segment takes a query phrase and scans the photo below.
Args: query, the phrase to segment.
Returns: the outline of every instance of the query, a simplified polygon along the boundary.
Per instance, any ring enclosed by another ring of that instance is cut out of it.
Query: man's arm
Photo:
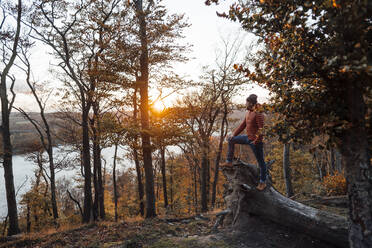
[[[244,119],[240,125],[235,130],[233,133],[233,137],[238,135],[243,131],[246,126],[246,117],[244,117]]]
[[[256,113],[256,123],[258,127],[258,132],[257,130],[256,139],[252,142],[256,145],[258,142],[262,141],[263,136],[262,133],[264,125],[264,117],[263,113]]]

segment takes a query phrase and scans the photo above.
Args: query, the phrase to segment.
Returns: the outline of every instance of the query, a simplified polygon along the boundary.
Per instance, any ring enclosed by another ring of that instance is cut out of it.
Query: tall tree
[[[285,181],[286,189],[286,193],[287,197],[290,197],[294,195],[291,179],[290,160],[290,145],[289,143],[285,143],[284,145],[283,152],[283,174]]]
[[[134,40],[129,39],[129,43],[123,39],[123,46],[127,51],[122,52],[130,53],[127,61],[123,64],[127,64],[130,69],[135,80],[135,87],[139,89],[140,97],[140,109],[142,152],[145,175],[146,189],[146,217],[149,218],[156,216],[154,189],[154,182],[152,165],[151,148],[151,144],[149,132],[150,128],[149,117],[149,80],[154,79],[154,76],[150,77],[150,73],[160,68],[162,73],[167,73],[166,69],[171,69],[170,61],[182,61],[187,60],[182,54],[188,47],[177,43],[177,39],[182,38],[182,30],[189,25],[184,20],[184,15],[168,15],[164,7],[160,3],[162,2],[150,0],[145,1],[139,0],[134,0],[132,4],[135,14],[133,20],[134,21],[128,28],[129,33],[123,32]]]
[[[95,216],[105,219],[104,194],[101,153],[102,147],[104,143],[102,137],[105,130],[101,126],[101,120],[107,110],[112,108],[112,102],[115,102],[113,92],[117,93],[122,85],[124,89],[126,89],[123,77],[119,76],[119,72],[114,71],[110,66],[117,61],[109,61],[112,59],[111,54],[116,51],[115,41],[119,35],[118,32],[120,26],[119,15],[125,16],[125,8],[118,6],[122,4],[122,0],[113,0],[109,1],[94,1],[83,13],[83,19],[88,21],[83,26],[85,32],[90,33],[86,42],[89,46],[91,55],[88,59],[88,73],[90,87],[92,95],[92,107],[93,113],[90,119],[91,134],[93,146],[93,178],[95,190],[94,205]]]
[[[259,36],[263,48],[259,54],[254,69],[242,68],[250,79],[267,88],[273,93],[272,98],[273,108],[285,116],[284,121],[296,131],[294,139],[298,141],[308,140],[321,132],[329,135],[329,142],[337,145],[341,152],[345,165],[349,199],[350,217],[349,242],[351,247],[372,247],[372,182],[370,178],[372,168],[370,159],[371,133],[367,128],[371,119],[367,109],[371,107],[370,103],[371,93],[371,68],[366,57],[371,55],[370,48],[371,41],[370,30],[372,5],[367,1],[285,1],[261,1],[240,1],[231,7],[229,14],[221,15],[239,21],[244,29]],[[284,123],[278,123],[274,128],[279,128]],[[218,1],[205,1],[209,3]]]
[[[138,136],[140,136],[136,133],[134,133],[133,148],[132,148],[135,165],[136,169],[137,177],[138,195],[139,199],[139,204],[140,212],[141,216],[144,216],[145,211],[144,206],[144,188],[142,176],[142,172],[139,159],[138,148]],[[135,126],[137,126],[138,120],[138,115],[137,92],[137,88],[135,88],[133,96],[133,122]]]
[[[62,1],[51,1],[41,1],[35,2],[35,13],[31,24],[35,25],[33,31],[37,34],[33,37],[41,41],[53,49],[55,57],[60,60],[59,66],[70,80],[66,80],[73,89],[75,86],[80,101],[81,113],[82,143],[82,163],[84,170],[84,193],[83,222],[88,222],[93,220],[92,203],[91,174],[90,148],[89,143],[89,114],[91,107],[91,94],[88,94],[90,87],[89,83],[84,76],[85,70],[85,61],[78,60],[79,53],[79,49],[73,49],[80,47],[79,42],[71,38],[77,35],[75,31],[79,25],[78,18],[81,12],[87,7],[86,4],[80,5],[75,2],[69,3]],[[85,33],[78,33],[80,35]]]
[[[200,197],[201,203],[201,211],[204,212],[208,211],[208,190],[209,184],[208,175],[209,171],[210,141],[212,135],[216,130],[216,124],[217,118],[221,111],[221,105],[218,101],[221,92],[217,92],[213,86],[205,84],[202,88],[200,92],[194,92],[183,98],[180,102],[180,108],[182,108],[182,112],[178,112],[179,122],[184,123],[184,128],[188,130],[198,148],[201,155],[201,172],[200,179],[201,183],[200,188],[201,193]]]
[[[30,62],[28,57],[29,55],[28,49],[22,46],[21,52],[19,57],[25,67],[21,69],[26,73],[26,82],[35,100],[40,111],[41,123],[33,118],[24,110],[21,107],[15,108],[27,118],[32,124],[38,132],[41,144],[48,155],[49,161],[49,170],[50,174],[49,176],[51,190],[50,195],[52,206],[54,222],[57,224],[58,214],[58,209],[56,197],[55,169],[55,165],[54,161],[53,150],[54,141],[52,135],[52,130],[50,126],[49,122],[46,117],[46,103],[49,97],[52,93],[52,90],[46,94],[46,99],[43,99],[37,91],[37,87],[42,88],[37,83],[32,81],[31,76],[32,71]]]
[[[1,126],[3,145],[3,163],[6,192],[9,222],[8,236],[20,233],[18,222],[17,205],[14,184],[13,169],[12,158],[13,152],[12,148],[9,121],[10,114],[15,96],[13,89],[15,81],[15,78],[10,76],[9,72],[16,58],[20,41],[21,25],[22,14],[23,12],[22,1],[18,0],[18,3],[16,7],[16,26],[14,31],[7,27],[6,19],[8,16],[11,9],[7,9],[7,3],[3,2],[1,3],[2,17],[0,25],[0,29],[1,35],[0,40],[2,44],[1,48],[1,52],[3,56],[2,62],[4,67],[0,73],[1,79],[0,85],[1,115],[2,121]],[[7,79],[11,79],[12,83],[9,89],[13,92],[13,96],[9,103],[7,91]]]
[[[56,57],[60,61],[59,65],[66,78],[64,80],[66,88],[65,99],[70,100],[74,98],[77,105],[81,110],[82,148],[82,161],[85,179],[84,216],[83,221],[88,222],[98,215],[104,219],[104,202],[99,133],[99,119],[102,106],[102,99],[107,99],[109,96],[108,92],[115,90],[114,84],[120,84],[121,80],[117,72],[113,70],[108,62],[109,55],[116,48],[114,42],[119,29],[119,14],[122,10],[119,0],[109,1],[87,1],[82,4],[78,1],[46,1],[36,2],[33,24],[41,28],[34,28],[35,37],[51,47]],[[92,208],[91,171],[89,130],[92,130],[94,167],[93,180],[96,194],[94,200],[96,208]],[[93,109],[93,117],[90,124],[90,113]],[[92,213],[96,213],[93,217]]]
[[[153,146],[159,150],[160,156],[160,169],[162,177],[162,181],[164,204],[164,206],[167,210],[168,204],[167,184],[166,167],[166,158],[165,154],[168,146],[175,145],[179,142],[179,137],[185,135],[184,131],[175,121],[173,114],[173,110],[166,108],[160,111],[153,108],[151,112],[152,122],[151,134],[153,137]],[[184,85],[187,83],[181,84],[179,85]]]
[[[143,7],[143,0],[138,0],[134,1],[139,25],[139,35],[141,45],[140,60],[140,72],[139,85],[141,100],[140,106],[141,120],[141,126],[142,130],[141,134],[142,142],[142,149],[145,172],[146,190],[146,218],[156,217],[155,199],[154,188],[154,181],[152,164],[151,149],[150,136],[148,132],[149,128],[148,84],[149,80],[149,63],[148,54],[147,31],[147,25],[145,11]],[[153,3],[151,0],[148,4],[147,8],[150,8]]]
[[[221,106],[221,112],[218,118],[218,123],[220,128],[218,146],[214,163],[214,174],[212,188],[212,193],[211,204],[213,209],[216,199],[216,193],[219,177],[219,165],[222,153],[223,143],[228,131],[228,116],[232,109],[231,97],[240,89],[242,84],[248,84],[244,74],[234,69],[234,65],[240,60],[243,65],[247,61],[242,61],[242,57],[247,55],[243,48],[244,38],[239,35],[232,39],[221,38],[222,49],[216,55],[215,61],[216,61],[214,66],[206,72],[204,77],[207,83],[211,85],[215,91],[219,96],[218,101]]]

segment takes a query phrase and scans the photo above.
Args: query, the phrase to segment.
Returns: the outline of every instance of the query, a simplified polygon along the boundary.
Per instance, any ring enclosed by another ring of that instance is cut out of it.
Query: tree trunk
[[[144,188],[142,178],[142,174],[138,157],[138,153],[136,149],[133,149],[135,166],[136,167],[137,179],[138,190],[139,198],[139,204],[140,212],[141,216],[144,216]]]
[[[51,189],[51,199],[53,215],[55,225],[57,225],[57,220],[59,216],[58,214],[58,210],[56,196],[55,174],[54,156],[53,153],[53,140],[52,135],[49,124],[45,116],[45,108],[38,97],[35,90],[32,86],[32,85],[27,82],[28,83],[39,106],[40,110],[40,114],[44,124],[47,138],[47,144],[46,148],[49,160],[50,181]],[[42,142],[45,147],[45,143],[43,140]]]
[[[97,155],[96,132],[96,131],[92,124],[91,127],[93,131],[93,184],[94,190],[93,209],[93,217],[95,221],[98,220],[99,212],[99,199],[98,192],[99,194],[98,179],[98,175],[97,170],[98,172],[97,163]]]
[[[155,196],[156,201],[159,201],[160,189],[159,177],[157,175],[158,163],[156,163],[155,167],[153,171],[154,171],[154,176],[153,174],[155,182],[154,184]]]
[[[95,196],[94,203],[94,218],[97,219],[98,217],[103,220],[105,219],[104,198],[104,189],[102,181],[102,165],[101,156],[100,135],[99,137],[100,128],[99,103],[95,102],[93,105],[93,109],[94,115],[91,121],[91,127],[93,135],[93,153],[94,175],[93,177],[94,179]]]
[[[342,158],[345,162],[346,177],[348,190],[349,202],[349,217],[350,221],[349,240],[351,247],[372,247],[372,175],[372,167],[370,163],[370,157],[368,153],[368,144],[365,126],[365,104],[363,100],[363,96],[356,82],[348,82],[344,84],[348,87],[346,97],[348,109],[348,119],[351,124],[349,128],[343,133],[341,150]]]
[[[17,12],[17,25],[10,59],[3,69],[1,73],[0,91],[1,107],[1,116],[2,120],[1,127],[3,143],[3,163],[6,194],[9,222],[8,236],[14,235],[20,233],[18,222],[17,204],[16,199],[14,184],[12,157],[13,152],[11,142],[11,137],[9,124],[9,120],[11,107],[8,100],[7,91],[6,80],[10,69],[13,65],[15,59],[17,55],[17,49],[19,41],[21,25],[22,5],[22,1],[18,0]]]
[[[208,161],[208,157],[206,153],[206,150],[202,149],[204,150],[202,155],[201,174],[201,212],[206,212],[208,211],[207,192],[207,177]]]
[[[96,129],[96,136],[94,140],[95,142],[93,150],[95,151],[94,158],[95,164],[96,162],[97,172],[98,194],[98,204],[99,216],[103,221],[105,218],[104,195],[104,189],[102,171],[101,149],[100,140],[100,133],[99,133],[101,129],[100,126],[99,103],[100,102],[96,102],[93,106],[94,116],[95,116],[94,120],[97,128]]]
[[[212,192],[212,199],[211,204],[213,209],[215,207],[216,193],[217,186],[218,182],[219,170],[219,163],[220,163],[223,146],[223,140],[225,139],[226,135],[225,126],[225,122],[227,122],[227,108],[225,103],[224,115],[223,113],[223,115],[220,132],[220,136],[218,148],[216,157],[215,162],[215,168],[213,185]]]
[[[140,212],[141,216],[144,216],[144,188],[142,178],[142,174],[140,166],[137,148],[138,141],[137,134],[134,139],[133,155],[136,169],[137,177],[138,190],[139,198],[139,204]],[[137,107],[137,90],[136,86],[134,90],[133,101],[133,120],[136,126],[137,126],[137,116],[138,112]]]
[[[91,169],[90,156],[89,133],[88,116],[90,107],[86,106],[86,103],[84,103],[82,112],[82,132],[83,136],[82,137],[83,141],[82,156],[82,160],[84,172],[84,199],[83,214],[84,212],[83,221],[84,223],[88,223],[93,220],[92,203],[92,197],[91,176],[92,178]],[[82,91],[81,96],[85,95]]]
[[[99,192],[98,196],[99,202],[99,217],[103,220],[105,219],[105,215],[104,196],[104,188],[102,170],[101,149],[101,147],[98,143],[98,153],[97,157],[99,158],[97,164],[97,169],[98,175],[97,173],[98,179],[98,184]]]
[[[162,180],[163,186],[164,204],[164,208],[167,209],[168,205],[167,189],[166,178],[166,169],[165,152],[165,148],[163,145],[160,150],[161,154],[161,166]]]
[[[342,162],[342,156],[338,149],[335,149],[334,154],[335,152],[335,158],[336,170],[340,173],[341,173],[343,169]]]
[[[336,171],[335,160],[335,155],[334,150],[336,149],[332,147],[331,149],[330,147],[330,174],[333,175],[334,175],[335,171]]]
[[[170,199],[171,209],[173,209],[173,204],[174,200],[173,193],[173,176],[174,178],[173,171],[173,161],[170,165]]]
[[[96,192],[97,199],[98,215],[102,220],[105,219],[104,198],[104,191],[102,177],[102,167],[101,152],[101,148],[99,142],[99,138],[95,136],[94,140],[93,147],[94,167],[96,168],[96,174],[97,194]]]
[[[278,192],[272,187],[270,182],[265,190],[261,192],[256,190],[256,186],[259,178],[259,169],[255,166],[241,162],[235,165],[233,169],[225,169],[223,173],[227,180],[224,198],[229,211],[224,220],[224,225],[232,225],[234,228],[243,230],[246,226],[251,225],[261,218],[265,218],[281,225],[284,225],[340,247],[348,247],[347,233],[348,231],[348,224],[346,218],[330,213],[309,207],[285,197]]]
[[[207,173],[206,186],[206,198],[207,206],[209,205],[210,201],[210,196],[211,190],[210,192],[211,187],[210,182],[211,169],[209,155],[209,148],[207,154],[208,154],[207,161],[207,171],[206,169]]]
[[[316,165],[318,170],[319,176],[319,180],[322,181],[322,180],[325,175],[323,174],[322,167],[322,162],[320,156],[321,156],[319,152],[320,151],[316,151],[314,155]]]
[[[50,144],[49,151],[48,150],[49,162],[50,175],[51,193],[51,199],[53,215],[53,216],[55,223],[59,216],[58,215],[58,210],[56,198],[56,194],[55,175],[55,169],[54,164],[53,153],[52,148],[53,150],[52,144]],[[49,141],[51,142],[51,140]],[[57,224],[56,222],[55,224]]]
[[[146,218],[151,218],[156,216],[154,182],[152,163],[152,156],[150,136],[148,132],[149,128],[149,116],[148,109],[149,111],[148,100],[148,84],[149,70],[147,36],[147,26],[145,18],[145,14],[143,10],[142,0],[137,0],[136,5],[140,30],[139,30],[141,46],[140,65],[141,76],[140,77],[140,84],[139,86],[140,90],[141,102],[140,106],[141,118],[141,128],[142,146],[144,166],[145,171],[146,193]]]
[[[93,209],[93,218],[95,221],[98,220],[99,211],[98,202],[98,194],[99,190],[98,188],[97,169],[97,131],[94,122],[94,116],[93,119],[90,120],[90,126],[92,130],[92,134],[93,152],[93,186],[94,190]]]
[[[10,141],[9,122],[9,116],[6,118],[3,111],[2,113],[3,125],[2,124],[3,132],[3,143],[4,149],[3,154],[3,160],[4,174],[6,190],[7,202],[9,221],[9,227],[7,235],[10,236],[16,234],[20,232],[18,225],[17,205],[16,200],[14,184],[13,170],[12,159],[12,149]],[[3,120],[8,118],[8,122]]]
[[[198,189],[197,184],[198,186],[197,179],[197,169],[196,165],[197,167],[196,163],[193,168],[193,172],[194,186],[194,209],[195,213],[198,213],[198,198],[197,187]]]
[[[113,160],[113,185],[114,195],[115,213],[115,222],[119,221],[118,220],[118,210],[117,212],[118,200],[117,188],[116,177],[116,163],[117,153],[118,145],[119,144],[115,143],[115,148]]]
[[[31,229],[31,218],[30,213],[31,211],[30,202],[28,199],[26,202],[27,213],[26,211],[27,215],[26,213],[26,232],[29,233],[30,233]]]
[[[291,175],[290,162],[289,157],[290,159],[290,144],[286,143],[285,142],[283,149],[283,173],[285,181],[286,189],[286,193],[287,197],[290,197],[294,195],[291,179]]]

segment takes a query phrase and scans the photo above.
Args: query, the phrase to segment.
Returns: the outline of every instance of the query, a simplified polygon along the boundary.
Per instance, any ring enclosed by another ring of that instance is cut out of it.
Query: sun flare
[[[156,111],[161,112],[166,108],[166,107],[162,101],[155,101],[157,102],[153,103],[153,107]]]

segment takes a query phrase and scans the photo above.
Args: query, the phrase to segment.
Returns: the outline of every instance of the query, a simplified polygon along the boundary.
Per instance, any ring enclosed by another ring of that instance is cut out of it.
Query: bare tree
[[[22,9],[22,1],[18,0],[17,8],[15,33],[14,31],[5,28],[7,15],[6,3],[1,4],[2,18],[0,25],[1,36],[0,39],[1,43],[2,61],[4,67],[1,72],[0,90],[2,121],[1,127],[3,143],[3,161],[4,173],[6,188],[7,202],[9,222],[8,236],[13,235],[20,232],[18,221],[17,206],[14,185],[12,157],[13,154],[10,133],[9,120],[10,114],[15,97],[13,90],[15,78],[9,75],[9,71],[13,65],[17,55],[17,50],[20,40]],[[14,94],[9,103],[7,91],[7,78],[12,81],[10,88],[10,91]]]
[[[88,222],[100,216],[103,220],[105,216],[104,205],[104,195],[102,174],[100,136],[100,119],[102,108],[101,101],[110,97],[108,91],[114,91],[113,83],[120,84],[120,79],[117,73],[110,68],[106,62],[107,50],[112,49],[115,36],[118,32],[119,13],[124,12],[120,6],[121,0],[101,1],[88,1],[82,4],[78,1],[51,1],[37,3],[33,23],[38,28],[34,28],[35,38],[43,42],[52,48],[56,58],[60,61],[59,66],[65,75],[64,82],[66,87],[65,96],[67,100],[76,104],[81,110],[81,120],[78,121],[82,131],[82,162],[84,170],[84,222]],[[92,198],[92,177],[90,156],[90,136],[93,140],[93,181],[95,189],[94,203]]]
[[[49,171],[50,175],[47,175],[50,181],[51,191],[51,200],[53,213],[53,217],[56,225],[57,224],[58,214],[58,210],[56,198],[55,172],[55,168],[53,152],[53,147],[54,143],[52,135],[52,131],[49,123],[45,115],[46,104],[48,99],[52,92],[47,93],[46,99],[42,99],[37,91],[38,84],[31,80],[31,65],[28,56],[28,49],[24,47],[21,47],[21,52],[18,57],[23,63],[24,67],[19,67],[26,73],[26,82],[39,108],[41,120],[41,123],[30,116],[24,109],[15,107],[23,116],[29,120],[38,132],[41,143],[45,151],[47,152],[49,160]]]
[[[238,34],[234,39],[221,38],[222,44],[223,44],[222,49],[216,56],[215,69],[208,71],[206,75],[207,82],[211,84],[216,91],[220,93],[218,101],[221,105],[221,111],[218,122],[220,127],[219,134],[219,141],[215,159],[214,176],[212,188],[212,197],[211,202],[212,208],[214,208],[216,197],[216,192],[219,176],[219,164],[221,159],[223,144],[223,142],[227,134],[229,124],[228,117],[232,110],[232,106],[231,97],[242,87],[238,87],[248,83],[243,74],[234,68],[235,63],[240,60],[239,56],[246,56],[247,51],[243,49],[242,44],[245,39]],[[251,46],[249,46],[248,51],[251,50]]]
[[[70,38],[76,36],[76,28],[79,24],[78,17],[88,3],[79,6],[72,3],[69,4],[62,1],[51,0],[53,1],[35,3],[35,13],[32,20],[34,25],[33,31],[35,32],[34,38],[41,41],[45,44],[52,48],[55,55],[60,61],[59,66],[71,81],[68,81],[71,87],[77,87],[76,92],[80,101],[81,113],[82,143],[82,162],[84,170],[85,179],[84,184],[84,191],[83,222],[88,222],[93,219],[92,210],[91,168],[89,140],[89,112],[91,108],[91,91],[89,83],[83,75],[87,65],[79,61],[78,41],[74,40],[70,40]]]

